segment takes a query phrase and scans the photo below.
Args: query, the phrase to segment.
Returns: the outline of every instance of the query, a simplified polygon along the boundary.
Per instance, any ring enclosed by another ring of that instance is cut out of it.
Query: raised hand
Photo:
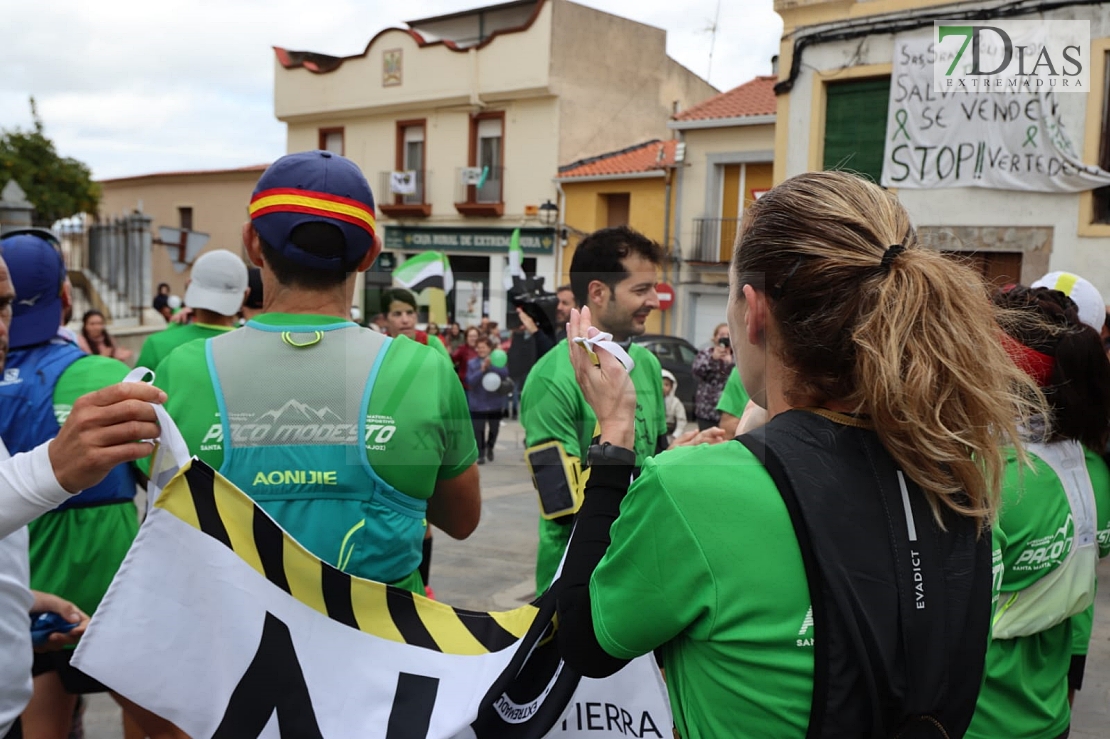
[[[164,392],[146,383],[129,382],[114,385],[83,396],[77,400],[56,438],[50,442],[48,451],[56,479],[63,488],[72,493],[77,493],[99,483],[115,465],[150,456],[153,444],[141,440],[158,438],[160,431],[151,403],[163,403],[167,397]]]

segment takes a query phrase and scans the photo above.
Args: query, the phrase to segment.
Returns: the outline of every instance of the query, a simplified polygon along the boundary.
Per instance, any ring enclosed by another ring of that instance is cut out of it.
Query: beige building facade
[[[675,250],[680,257],[675,287],[676,302],[670,328],[699,346],[707,343],[726,313],[728,293],[728,267],[745,208],[772,186],[776,112],[773,76],[756,78],[674,116],[667,126],[679,137],[683,153],[676,169]]]
[[[666,55],[666,32],[563,0],[526,0],[409,22],[406,28],[385,29],[372,38],[362,54],[345,58],[276,49],[274,115],[288,125],[287,151],[327,148],[351,158],[364,170],[374,190],[387,253],[370,283],[389,281],[380,271],[422,250],[435,249],[448,253],[456,279],[482,291],[483,311],[498,321],[508,309],[503,283],[510,233],[521,227],[526,272],[544,276],[551,287],[564,269],[560,223],[543,221],[540,216],[566,210],[554,177],[560,164],[619,148],[631,141],[663,138],[672,110],[688,107],[716,94],[711,86]]]
[[[253,190],[266,165],[256,165],[237,169],[160,173],[102,180],[101,218],[113,218],[139,210],[150,218],[154,238],[158,238],[159,227],[183,228],[207,234],[210,238],[199,254],[215,249],[224,249],[243,255],[241,228],[248,219],[247,210]],[[170,247],[154,243],[151,255],[151,284],[169,283],[172,294],[183,296],[188,275],[188,268],[175,267]]]
[[[1087,93],[1056,94],[1078,160],[1110,170],[1110,77],[1110,3],[1062,3],[1017,5],[1003,1],[949,2],[939,0],[776,0],[775,8],[785,21],[780,57],[774,168],[775,183],[804,171],[848,167],[879,179],[883,162],[894,146],[886,128],[890,95],[904,93],[905,81],[893,79],[895,44],[908,33],[928,34],[935,23],[961,15],[978,20],[999,19],[1035,21],[1084,20],[1090,23],[1090,85]],[[1070,270],[1088,278],[1110,299],[1110,189],[1070,193],[973,187],[899,188],[895,191],[912,216],[921,241],[932,248],[961,253],[995,284],[1019,281],[1028,284],[1049,270]],[[947,125],[970,127],[958,117]]]

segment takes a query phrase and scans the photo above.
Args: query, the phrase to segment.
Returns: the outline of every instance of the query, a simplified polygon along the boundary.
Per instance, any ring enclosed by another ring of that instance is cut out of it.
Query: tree
[[[33,124],[32,131],[0,129],[0,188],[10,179],[16,180],[35,207],[34,221],[36,225],[49,227],[57,220],[83,212],[96,214],[100,198],[100,186],[93,181],[89,167],[76,159],[59,156],[53,142],[45,135],[43,124],[32,96],[30,102]]]

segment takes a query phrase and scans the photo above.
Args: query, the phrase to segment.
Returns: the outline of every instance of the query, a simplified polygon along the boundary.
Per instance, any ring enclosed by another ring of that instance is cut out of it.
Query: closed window
[[[413,192],[399,196],[400,203],[409,204],[420,204],[425,202],[425,126],[422,121],[413,123],[400,123],[398,160],[402,171],[414,172],[415,178],[412,186]]]
[[[343,156],[345,152],[344,129],[340,128],[327,128],[319,129],[319,140],[318,145],[319,149],[331,152]]]
[[[876,183],[880,181],[883,161],[891,78],[888,76],[832,83],[826,86],[826,106],[823,169],[852,171],[867,176]]]
[[[485,174],[485,180],[476,193],[476,203],[493,203],[502,202],[502,165],[503,117],[478,119],[476,129],[476,157],[475,166],[482,169]]]
[[[178,207],[179,221],[179,229],[193,231],[193,207]]]
[[[602,196],[605,198],[607,215],[607,221],[606,225],[610,227],[627,226],[629,223],[630,207],[630,193],[612,193]]]
[[[1100,145],[1099,152],[1099,166],[1104,170],[1110,170],[1110,54],[1104,54],[1101,63],[1104,68],[1104,83],[1102,91]],[[1093,192],[1094,202],[1094,221],[1098,223],[1110,223],[1110,185],[1097,189]]]

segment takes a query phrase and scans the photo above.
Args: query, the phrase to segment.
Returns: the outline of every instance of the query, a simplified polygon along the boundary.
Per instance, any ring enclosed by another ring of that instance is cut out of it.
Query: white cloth
[[[575,337],[574,342],[585,348],[596,364],[598,360],[595,349],[601,347],[615,356],[627,372],[631,372],[635,366],[635,362],[624,348],[614,341],[612,335],[606,332],[601,332],[590,338]]]
[[[390,189],[393,194],[404,195],[414,195],[416,192],[416,171],[392,171],[390,181]]]
[[[29,701],[32,691],[31,669],[33,656],[30,635],[29,613],[33,600],[29,585],[28,539],[24,525],[40,514],[55,507],[70,495],[58,484],[51,468],[46,443],[29,452],[12,458],[0,440],[0,737],[6,735]]]

